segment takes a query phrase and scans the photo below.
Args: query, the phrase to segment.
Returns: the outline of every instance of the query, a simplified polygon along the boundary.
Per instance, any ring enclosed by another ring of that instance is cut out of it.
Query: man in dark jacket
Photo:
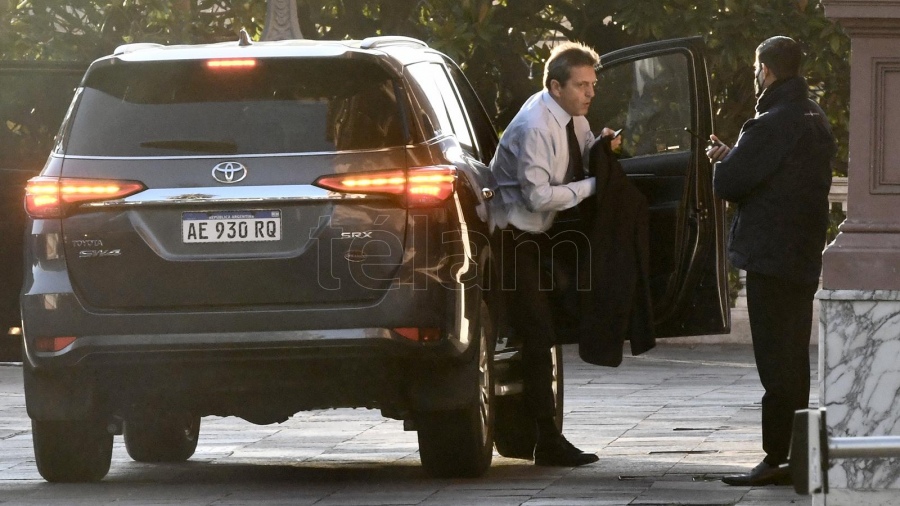
[[[828,197],[835,143],[827,118],[819,106],[810,99],[807,82],[798,75],[802,53],[798,44],[789,37],[768,38],[757,49],[754,67],[758,100],[755,117],[745,123],[734,148],[728,148],[713,135],[707,154],[715,166],[714,187],[718,196],[736,205],[729,241],[729,259],[734,266],[747,271],[747,304],[755,357],[760,378],[765,391],[762,401],[762,443],[767,457],[750,472],[723,478],[726,484],[752,486],[791,483],[787,463],[794,410],[807,408],[810,388],[809,353],[813,301],[821,269],[821,255],[825,242],[828,223]]]

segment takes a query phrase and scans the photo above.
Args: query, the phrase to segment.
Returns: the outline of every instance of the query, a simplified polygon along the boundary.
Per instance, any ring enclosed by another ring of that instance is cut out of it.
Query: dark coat
[[[624,339],[630,339],[632,355],[637,355],[655,347],[649,281],[649,259],[648,204],[644,195],[629,181],[611,150],[609,139],[601,139],[591,148],[589,161],[590,171],[596,178],[596,196],[581,204],[586,214],[587,232],[590,242],[590,268],[581,268],[580,272],[590,276],[590,290],[581,292],[581,316],[579,337],[579,354],[584,361],[598,365],[616,367],[622,362]]]
[[[817,104],[808,98],[808,85],[801,76],[774,82],[760,97],[756,107],[757,115],[744,124],[737,142],[729,154],[715,166],[714,188],[718,197],[737,204],[729,239],[729,259],[734,267],[799,283],[818,282],[821,270],[821,256],[825,243],[828,224],[828,197],[831,180],[831,162],[835,154],[835,142],[826,115]]]

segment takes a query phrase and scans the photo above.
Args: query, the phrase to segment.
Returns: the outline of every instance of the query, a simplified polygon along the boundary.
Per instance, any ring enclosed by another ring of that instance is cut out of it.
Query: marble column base
[[[896,490],[864,490],[832,489],[829,494],[814,496],[812,500],[812,506],[897,506],[898,502],[898,494]]]
[[[823,289],[816,294],[820,304],[819,325],[819,350],[820,406],[827,408],[827,424],[829,437],[899,436],[900,432],[900,291],[832,290]],[[830,492],[824,499],[829,504],[879,505],[900,503],[900,489],[900,476],[900,459],[833,459],[828,474]],[[885,502],[884,494],[890,495],[891,502]]]

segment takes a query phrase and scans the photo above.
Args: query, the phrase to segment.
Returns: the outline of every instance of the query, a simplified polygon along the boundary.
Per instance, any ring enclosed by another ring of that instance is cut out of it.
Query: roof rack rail
[[[403,36],[376,36],[372,37],[369,37],[361,41],[360,46],[361,49],[373,49],[379,47],[393,45],[405,45],[423,48],[428,48],[427,43],[415,38]]]
[[[118,55],[132,52],[144,49],[159,48],[165,47],[164,45],[156,43],[129,43],[127,44],[119,45],[113,52],[114,55]]]

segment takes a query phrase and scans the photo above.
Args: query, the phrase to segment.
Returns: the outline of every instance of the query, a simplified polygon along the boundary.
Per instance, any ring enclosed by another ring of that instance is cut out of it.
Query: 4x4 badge
[[[226,184],[236,183],[242,181],[247,175],[247,169],[240,162],[228,161],[226,162],[222,162],[214,166],[212,170],[212,177],[218,182]]]

